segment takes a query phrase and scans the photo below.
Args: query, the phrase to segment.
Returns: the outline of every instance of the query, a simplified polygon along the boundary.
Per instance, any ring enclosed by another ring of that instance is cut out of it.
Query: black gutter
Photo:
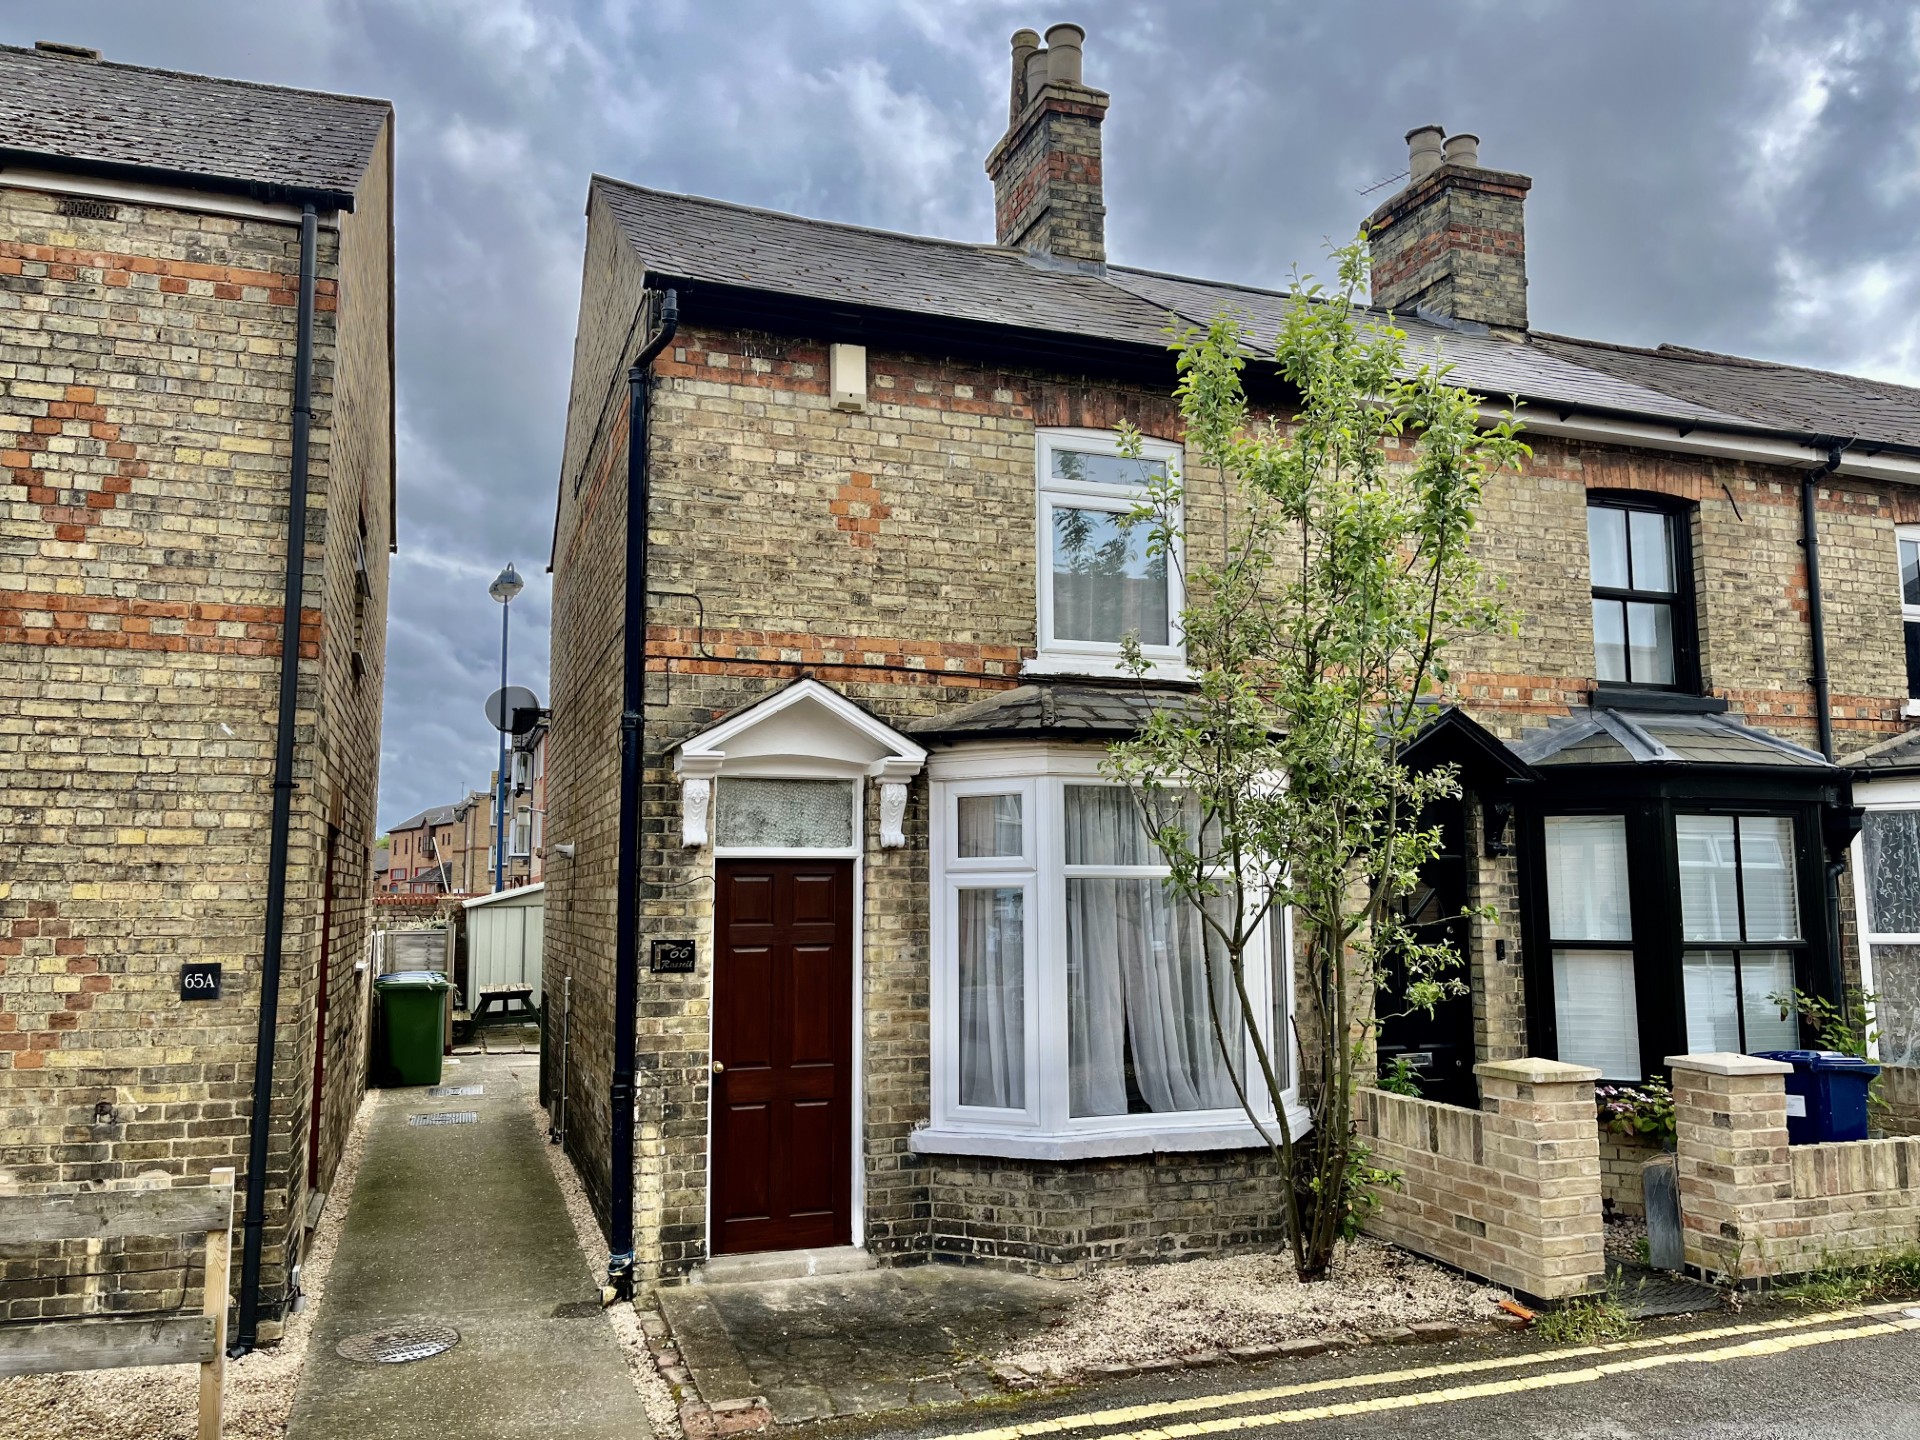
[[[38,152],[16,147],[0,146],[0,169],[34,169],[139,184],[165,186],[232,195],[267,203],[293,203],[321,210],[354,212],[355,196],[351,191],[247,179],[163,167]]]
[[[647,452],[652,362],[676,334],[679,318],[677,291],[668,288],[661,296],[658,329],[647,340],[628,372],[629,400],[623,630],[623,693],[617,875],[613,1070],[610,1093],[610,1175],[608,1287],[618,1300],[632,1298],[634,1254],[633,1192],[640,861],[640,811],[644,772],[644,730],[649,498]]]
[[[291,417],[292,447],[277,727],[253,1096],[249,1133],[241,1288],[237,1335],[229,1353],[242,1356],[256,1347],[267,1166],[290,834],[301,619],[305,564],[317,227],[316,206],[308,201],[301,219],[296,353]]]

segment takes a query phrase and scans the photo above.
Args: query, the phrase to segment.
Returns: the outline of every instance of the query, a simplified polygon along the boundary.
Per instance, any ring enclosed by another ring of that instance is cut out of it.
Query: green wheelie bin
[[[373,984],[380,1001],[385,1061],[389,1082],[398,1085],[437,1085],[441,1080],[446,1017],[444,1008],[451,985],[445,974],[435,971],[402,971],[378,977]]]

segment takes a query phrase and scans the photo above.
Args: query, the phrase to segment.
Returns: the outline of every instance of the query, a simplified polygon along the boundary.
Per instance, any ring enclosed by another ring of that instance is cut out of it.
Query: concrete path
[[[482,1094],[433,1098],[420,1088],[382,1092],[292,1415],[289,1440],[514,1440],[563,1436],[573,1440],[647,1440],[650,1428],[576,1241],[525,1098],[538,1079],[533,1055],[469,1054],[443,1072],[445,1085],[482,1087]],[[335,1348],[346,1338],[410,1323],[452,1325],[460,1344],[440,1356],[402,1364],[370,1364],[343,1360]],[[412,1115],[473,1112],[474,1123],[412,1125]]]

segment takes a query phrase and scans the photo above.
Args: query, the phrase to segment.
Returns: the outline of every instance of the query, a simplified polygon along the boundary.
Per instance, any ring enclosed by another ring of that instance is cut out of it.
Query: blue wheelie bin
[[[1791,1064],[1794,1072],[1785,1078],[1789,1143],[1795,1145],[1867,1139],[1869,1134],[1868,1099],[1870,1083],[1881,1073],[1879,1065],[1837,1052],[1806,1050],[1758,1051],[1758,1057]]]

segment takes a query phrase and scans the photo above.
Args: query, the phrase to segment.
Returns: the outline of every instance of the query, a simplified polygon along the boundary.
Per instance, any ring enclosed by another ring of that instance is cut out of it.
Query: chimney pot
[[[1474,168],[1479,166],[1478,150],[1479,136],[1469,133],[1459,133],[1446,138],[1444,145],[1444,159],[1446,164]]]
[[[1409,148],[1410,183],[1417,183],[1443,164],[1443,127],[1436,125],[1424,125],[1408,131],[1405,138]]]
[[[1049,79],[1049,60],[1046,50],[1036,50],[1027,56],[1025,64],[1024,99],[1029,105],[1045,87]]]
[[[1014,123],[1024,109],[1029,97],[1027,78],[1030,58],[1039,50],[1040,38],[1037,32],[1029,28],[1023,28],[1014,32],[1011,38],[1012,70],[1009,125]]]
[[[1085,32],[1082,27],[1070,23],[1050,26],[1045,34],[1048,80],[1052,83],[1082,84],[1083,47]]]

